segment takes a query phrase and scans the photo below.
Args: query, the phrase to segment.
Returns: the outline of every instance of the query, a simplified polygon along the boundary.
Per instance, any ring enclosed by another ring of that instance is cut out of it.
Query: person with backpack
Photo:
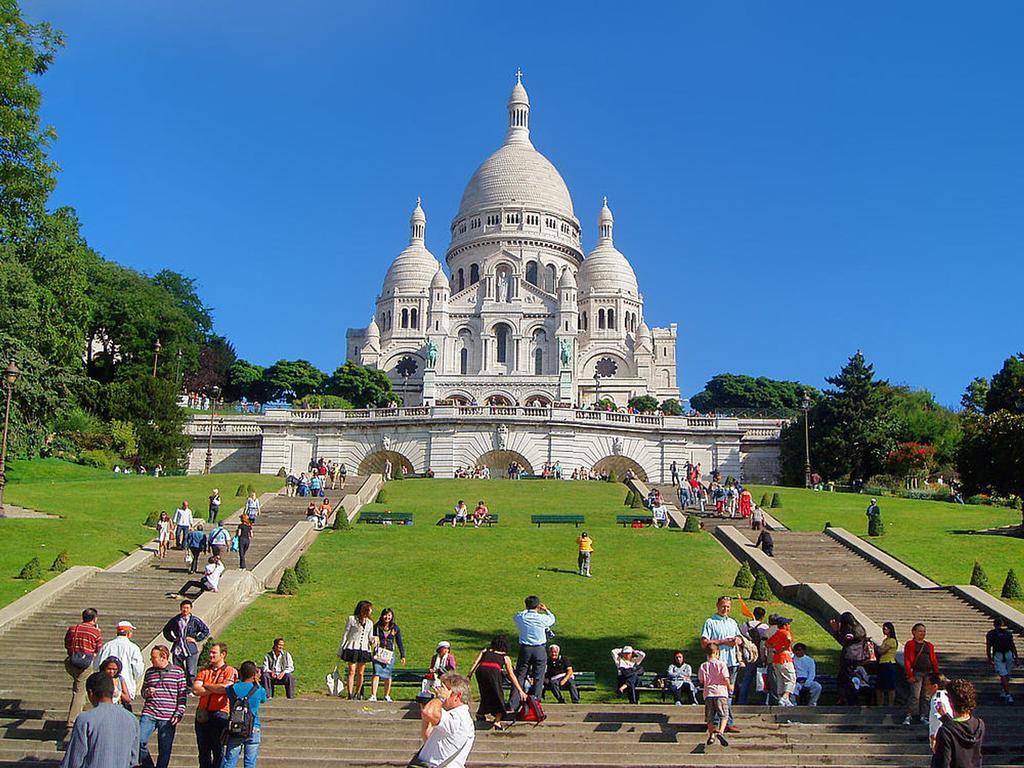
[[[764,621],[766,614],[765,608],[758,606],[753,609],[754,618],[744,623],[740,628],[740,634],[748,640],[753,649],[752,651],[745,642],[741,649],[741,656],[744,664],[738,677],[738,690],[736,703],[742,705],[748,704],[752,690],[754,690],[758,675],[766,674],[767,666],[765,643],[771,629]]]
[[[208,544],[212,555],[222,557],[226,554],[230,547],[230,535],[227,530],[221,525],[217,524],[210,532],[208,536]]]
[[[953,768],[980,768],[982,764],[982,750],[985,734],[985,722],[974,715],[977,699],[975,687],[970,681],[963,679],[954,679],[947,685],[947,693],[951,709],[940,704],[938,711],[941,721],[941,726],[937,733],[932,765]]]
[[[854,683],[854,679],[859,679],[858,668],[868,661],[870,654],[868,650],[869,641],[865,629],[851,612],[843,612],[838,619],[833,619],[830,623],[830,627],[841,647],[839,666],[839,673],[837,677],[838,703],[842,705],[855,706],[859,704],[859,684]]]
[[[1014,665],[1019,662],[1019,656],[1015,646],[1013,634],[1007,629],[1005,619],[998,617],[994,619],[994,628],[986,633],[986,654],[988,662],[996,672],[999,678],[1002,689],[1000,696],[1006,704],[1013,704],[1014,700],[1009,689],[1009,679]]]
[[[67,657],[65,661],[65,670],[72,680],[72,697],[66,721],[65,739],[70,738],[75,721],[84,708],[87,698],[85,683],[92,671],[96,656],[103,644],[101,632],[97,625],[98,611],[94,608],[88,608],[82,611],[82,622],[67,628],[64,640]]]
[[[239,669],[240,681],[228,686],[226,692],[230,705],[230,710],[226,727],[227,737],[225,755],[220,768],[236,768],[239,758],[244,755],[244,768],[255,768],[261,741],[261,723],[259,715],[259,706],[267,700],[266,690],[260,685],[260,671],[254,661],[244,661]]]
[[[208,550],[208,539],[204,531],[203,523],[199,522],[186,536],[187,559],[189,559],[189,573],[195,573],[199,570],[200,564],[200,556]]]

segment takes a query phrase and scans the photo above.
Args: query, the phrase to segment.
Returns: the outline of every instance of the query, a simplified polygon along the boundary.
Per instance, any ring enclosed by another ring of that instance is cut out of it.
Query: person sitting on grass
[[[982,749],[985,733],[985,723],[973,714],[976,704],[976,691],[972,682],[962,679],[955,679],[948,684],[947,691],[950,703],[950,709],[940,704],[939,713],[942,722],[936,738],[932,765],[953,768],[979,768],[982,764]]]
[[[641,665],[646,653],[627,645],[620,648],[613,649],[611,653],[616,666],[617,674],[617,689],[620,694],[625,694],[631,704],[639,704],[639,696],[637,688],[644,671]]]
[[[724,747],[729,745],[724,731],[728,723],[729,701],[732,694],[732,685],[728,666],[719,658],[719,649],[717,643],[710,643],[705,646],[706,660],[699,669],[698,678],[703,688],[705,705],[705,720],[707,731],[706,745],[712,744],[715,736]]]

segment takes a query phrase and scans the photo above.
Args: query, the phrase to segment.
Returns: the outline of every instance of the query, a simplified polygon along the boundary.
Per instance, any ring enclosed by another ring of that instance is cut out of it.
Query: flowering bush
[[[887,464],[891,474],[900,476],[919,475],[926,473],[928,468],[934,460],[935,454],[935,448],[930,445],[913,442],[905,442],[897,445],[896,449],[888,453]]]

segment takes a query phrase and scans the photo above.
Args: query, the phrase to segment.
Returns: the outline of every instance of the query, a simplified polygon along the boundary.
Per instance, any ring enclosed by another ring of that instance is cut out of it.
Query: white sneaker
[[[902,722],[903,727],[904,726],[910,726],[912,723],[912,719],[910,715],[907,715]]]
[[[375,695],[371,695],[368,700],[368,701],[372,702],[376,702],[377,701],[377,697]]]
[[[384,701],[388,702],[392,702],[393,701],[391,697],[388,695],[387,694],[384,698]]]
[[[1013,696],[1011,694],[1007,694],[1005,700],[1007,704],[1013,704],[1014,702]]]

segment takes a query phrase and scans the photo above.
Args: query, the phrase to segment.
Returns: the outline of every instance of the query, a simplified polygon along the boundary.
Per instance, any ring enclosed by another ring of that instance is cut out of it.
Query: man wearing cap
[[[740,656],[736,647],[741,644],[739,625],[730,615],[731,609],[731,599],[727,594],[718,598],[716,612],[704,622],[701,634],[702,649],[713,643],[719,647],[719,657],[728,667],[730,675],[730,683],[734,687],[740,665]],[[732,710],[732,693],[728,699],[728,722],[725,733],[739,733],[739,728],[735,726]]]
[[[591,558],[593,551],[593,541],[587,532],[583,532],[577,540],[578,550],[578,571],[580,576],[590,577]]]
[[[145,667],[141,650],[131,639],[136,628],[130,621],[120,620],[116,627],[116,637],[104,644],[96,655],[94,666],[96,670],[100,670],[104,661],[110,657],[117,657],[122,663],[121,677],[133,699],[138,695],[138,686],[142,679]]]
[[[526,679],[532,676],[533,684],[530,694],[537,700],[542,699],[547,662],[546,642],[548,632],[555,622],[555,617],[540,600],[538,596],[532,595],[525,598],[525,610],[514,615],[513,619],[519,631],[519,650],[516,668],[516,675],[520,685],[525,689]],[[510,700],[511,709],[515,711],[519,709],[520,699],[518,691],[513,691]]]

